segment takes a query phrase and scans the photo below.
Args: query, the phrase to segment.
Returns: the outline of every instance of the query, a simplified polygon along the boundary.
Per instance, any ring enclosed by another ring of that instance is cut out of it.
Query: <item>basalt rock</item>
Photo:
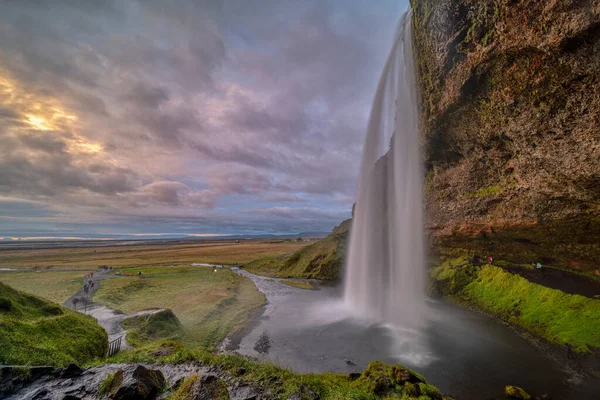
[[[108,397],[113,400],[154,400],[163,391],[165,384],[165,380],[161,371],[148,369],[140,365],[131,370],[126,370],[120,369],[115,373],[107,390]]]
[[[597,261],[600,257],[600,119],[600,3],[594,0],[561,0],[545,1],[523,0],[411,0],[414,12],[413,21],[416,64],[420,89],[422,141],[427,172],[425,192],[427,226],[432,247],[440,251],[459,248],[517,263],[539,262],[600,275]]]

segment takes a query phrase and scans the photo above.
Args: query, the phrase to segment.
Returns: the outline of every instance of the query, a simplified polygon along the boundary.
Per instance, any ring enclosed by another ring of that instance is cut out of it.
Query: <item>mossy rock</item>
[[[418,398],[438,400],[442,398],[441,393],[434,387],[426,384],[424,378],[417,373],[407,368],[397,365],[389,366],[380,361],[372,361],[355,382],[356,386],[367,389],[370,392],[378,396],[391,396],[402,395],[409,398]]]
[[[516,399],[524,400],[528,400],[532,397],[523,389],[519,387],[509,385],[505,387],[505,394],[510,397]]]

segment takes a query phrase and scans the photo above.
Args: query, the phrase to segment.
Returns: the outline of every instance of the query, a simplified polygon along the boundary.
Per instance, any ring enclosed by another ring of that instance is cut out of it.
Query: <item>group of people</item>
[[[84,277],[84,286],[83,288],[86,295],[92,290],[94,289],[97,284],[97,281],[93,279],[94,274],[95,273],[91,272]]]

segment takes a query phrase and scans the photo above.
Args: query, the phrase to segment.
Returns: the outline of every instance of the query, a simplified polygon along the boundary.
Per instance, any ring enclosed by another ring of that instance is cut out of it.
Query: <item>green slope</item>
[[[107,334],[96,322],[93,318],[67,309],[61,306],[38,297],[20,292],[0,282],[0,364],[17,365],[45,365],[62,366],[73,362],[81,364],[104,357],[107,350]]]
[[[342,267],[346,249],[346,244],[352,220],[350,219],[343,222],[338,226],[333,229],[332,233],[323,239],[299,250],[288,256],[264,258],[250,263],[245,267],[248,271],[262,275],[285,278],[305,278],[324,279],[329,280],[337,278]]]

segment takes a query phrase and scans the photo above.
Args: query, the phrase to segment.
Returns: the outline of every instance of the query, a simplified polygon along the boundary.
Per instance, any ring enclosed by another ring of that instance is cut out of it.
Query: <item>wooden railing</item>
[[[108,351],[108,357],[109,357],[115,354],[120,350],[122,341],[122,336],[121,336],[111,342],[109,342]]]

